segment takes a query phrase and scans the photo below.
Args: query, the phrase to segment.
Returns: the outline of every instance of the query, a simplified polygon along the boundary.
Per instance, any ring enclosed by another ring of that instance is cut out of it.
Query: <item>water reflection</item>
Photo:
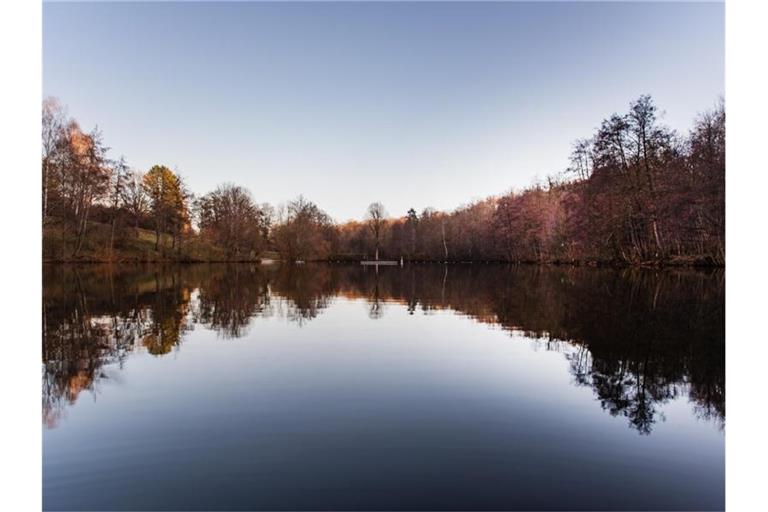
[[[277,316],[303,327],[341,297],[365,300],[371,320],[387,315],[387,304],[397,303],[415,315],[447,310],[538,340],[541,348],[560,351],[569,361],[574,384],[591,388],[602,408],[611,415],[625,417],[629,425],[643,435],[652,433],[655,422],[661,421],[660,406],[676,397],[687,396],[698,418],[724,425],[725,411],[724,346],[724,277],[722,272],[610,270],[495,266],[491,265],[455,266],[418,265],[395,268],[368,269],[357,266],[310,265],[300,266],[197,265],[164,268],[44,266],[43,321],[43,422],[52,428],[85,389],[96,394],[108,364],[124,365],[128,354],[140,350],[159,357],[180,349],[187,331],[199,327],[213,330],[223,339],[244,337],[257,317]]]
[[[248,325],[252,317],[272,313],[268,282],[254,266],[234,265],[205,274],[205,285],[200,286],[197,307],[194,311],[195,322],[203,324],[215,330],[226,338],[239,338],[246,334]]]

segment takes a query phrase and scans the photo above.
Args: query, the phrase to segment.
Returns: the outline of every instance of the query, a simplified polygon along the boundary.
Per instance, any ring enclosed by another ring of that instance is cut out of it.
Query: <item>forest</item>
[[[44,261],[257,261],[264,258],[297,261],[397,260],[407,262],[493,262],[640,265],[725,266],[725,109],[722,100],[712,109],[699,114],[688,134],[680,134],[664,125],[652,97],[645,95],[630,103],[627,112],[606,117],[593,135],[574,142],[569,166],[538,184],[465,204],[451,211],[412,208],[391,217],[382,203],[373,201],[360,221],[337,223],[318,205],[302,195],[278,206],[258,202],[247,188],[228,182],[200,196],[190,191],[181,172],[160,164],[145,170],[133,169],[123,156],[113,160],[98,128],[86,133],[56,98],[45,98],[42,110],[42,220]]]

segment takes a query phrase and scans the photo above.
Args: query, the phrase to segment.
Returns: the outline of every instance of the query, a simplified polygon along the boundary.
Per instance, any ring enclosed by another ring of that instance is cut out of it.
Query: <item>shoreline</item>
[[[657,260],[634,262],[595,260],[562,261],[558,260],[550,261],[510,260],[434,260],[420,259],[403,261],[403,266],[408,265],[516,265],[551,267],[578,267],[623,269],[632,268],[661,269],[689,268],[712,269],[725,269],[726,265],[707,258],[683,258],[675,260]],[[287,261],[271,259],[267,261],[256,259],[210,259],[204,260],[184,259],[113,260],[88,258],[86,259],[43,259],[42,264],[47,265],[65,264],[104,265],[143,265],[147,264],[166,265],[223,264],[243,264],[270,265],[291,264]],[[306,260],[306,263],[315,263],[335,265],[344,264],[352,264],[359,265],[364,261],[371,260],[333,258],[318,260]],[[387,266],[401,267],[399,264]],[[376,266],[372,264],[367,266]]]

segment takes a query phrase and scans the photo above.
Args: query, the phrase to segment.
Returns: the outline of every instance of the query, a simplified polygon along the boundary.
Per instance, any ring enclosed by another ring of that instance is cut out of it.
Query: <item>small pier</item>
[[[360,261],[361,265],[382,266],[397,266],[401,264],[401,262],[396,260],[364,260]]]

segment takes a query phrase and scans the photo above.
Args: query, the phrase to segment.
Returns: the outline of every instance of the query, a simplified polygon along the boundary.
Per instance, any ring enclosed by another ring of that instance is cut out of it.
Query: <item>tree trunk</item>
[[[156,217],[155,228],[156,239],[155,250],[157,251],[159,250],[160,238],[160,221],[159,217]]]
[[[112,220],[111,231],[110,235],[109,248],[109,254],[110,262],[113,258],[113,252],[114,238],[116,219],[116,215]]]
[[[44,173],[43,182],[43,225],[45,225],[47,220],[48,204],[48,186],[49,166],[47,161],[43,161],[43,175]]]
[[[90,205],[89,205],[82,208],[82,215],[79,223],[77,236],[77,240],[75,249],[73,253],[73,257],[76,257],[79,253],[81,249],[82,245],[84,241],[87,227],[87,222],[89,211]]]
[[[448,248],[445,235],[445,225],[444,220],[441,222],[442,240],[444,248],[444,258],[446,262],[448,259]]]
[[[654,217],[652,221],[652,226],[654,238],[657,250],[657,255],[660,256],[663,254],[663,249],[661,244],[658,226],[657,221],[654,213]]]

